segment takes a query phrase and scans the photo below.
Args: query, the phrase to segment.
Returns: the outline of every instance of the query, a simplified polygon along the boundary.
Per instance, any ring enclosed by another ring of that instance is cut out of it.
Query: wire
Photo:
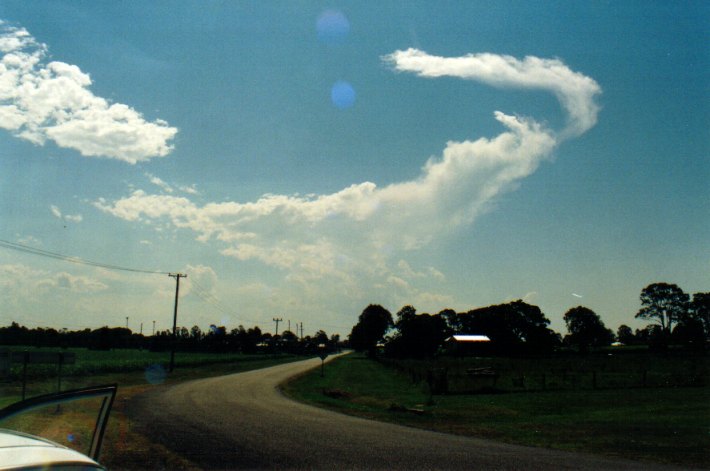
[[[113,270],[132,272],[136,273],[155,274],[165,275],[169,274],[168,272],[138,269],[93,261],[65,255],[16,243],[11,242],[0,239],[0,247],[17,251],[36,255],[72,263],[97,267]]]
[[[192,292],[205,302],[211,305],[227,318],[231,317],[228,310],[216,296],[210,293],[193,278],[190,280],[193,290]],[[239,317],[236,319],[246,322],[252,322],[258,324],[257,320]]]
[[[0,239],[0,248],[4,248],[21,252],[54,259],[71,263],[97,267],[113,270],[137,273],[166,275],[170,275],[170,272],[138,269],[93,261],[36,248]],[[192,278],[190,281],[193,287],[194,294],[208,304],[212,305],[226,317],[231,317],[227,309],[216,296],[210,293]],[[257,320],[238,317],[237,319],[242,321],[260,323]],[[322,324],[331,327],[343,327],[330,324]]]

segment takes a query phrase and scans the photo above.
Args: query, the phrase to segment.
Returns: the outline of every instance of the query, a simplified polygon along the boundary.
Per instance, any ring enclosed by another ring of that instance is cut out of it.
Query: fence
[[[421,384],[434,394],[464,394],[494,392],[530,392],[535,391],[683,387],[699,387],[710,385],[710,369],[707,355],[686,357],[622,356],[615,358],[600,355],[580,358],[561,357],[529,358],[483,358],[459,359],[443,358],[435,360],[404,360],[380,359],[381,362],[407,375],[414,384]]]

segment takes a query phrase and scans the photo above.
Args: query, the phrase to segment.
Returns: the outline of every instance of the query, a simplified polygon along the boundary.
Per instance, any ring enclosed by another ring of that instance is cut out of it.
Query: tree
[[[669,335],[673,329],[673,324],[683,320],[688,316],[689,296],[680,288],[675,284],[661,283],[652,283],[642,290],[640,297],[642,307],[635,317],[638,318],[655,321],[659,324],[664,334]]]
[[[457,321],[460,325],[459,332],[469,334],[481,334],[489,337],[495,350],[505,354],[525,352],[538,352],[549,351],[559,344],[558,335],[548,327],[550,322],[538,307],[526,303],[521,300],[508,303],[480,308],[458,315]]]
[[[394,326],[397,332],[392,339],[387,342],[385,351],[388,356],[414,358],[433,357],[443,344],[448,334],[446,322],[441,315],[417,314],[415,308],[409,305],[402,308],[397,315],[397,321]]]
[[[710,292],[704,293],[694,293],[690,311],[691,311],[693,317],[702,323],[706,337],[706,338],[710,338]]]
[[[350,335],[350,345],[357,351],[367,351],[370,356],[375,356],[377,342],[382,340],[385,334],[393,325],[393,321],[391,313],[380,305],[373,305],[371,304],[363,310],[359,317],[358,323],[353,328]]]
[[[690,317],[677,324],[672,333],[673,343],[682,344],[691,349],[696,350],[703,350],[705,342],[705,334],[703,324],[698,318]]]
[[[458,313],[452,309],[447,308],[439,312],[438,315],[445,321],[448,330],[450,334],[461,332],[462,327],[460,317]]]
[[[582,306],[578,306],[567,311],[564,316],[564,320],[569,334],[565,339],[568,343],[578,346],[579,350],[583,352],[587,350],[590,346],[598,346],[609,345],[613,340],[613,332],[606,328],[599,316],[590,309]]]
[[[314,337],[314,342],[319,345],[322,344],[327,345],[328,341],[328,337],[326,332],[322,330],[318,330],[320,331],[317,331]]]
[[[625,345],[629,345],[635,342],[634,334],[632,330],[629,326],[625,325],[620,325],[617,331],[617,340]]]

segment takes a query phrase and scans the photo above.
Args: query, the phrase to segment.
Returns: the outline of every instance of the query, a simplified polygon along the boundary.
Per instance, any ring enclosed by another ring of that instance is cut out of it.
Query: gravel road
[[[129,407],[132,423],[155,441],[161,443],[205,469],[388,469],[564,470],[636,470],[675,469],[658,465],[610,459],[590,455],[511,445],[484,440],[432,432],[352,417],[294,402],[281,394],[276,387],[288,378],[320,365],[319,358],[243,373],[188,382],[156,390],[133,399]]]

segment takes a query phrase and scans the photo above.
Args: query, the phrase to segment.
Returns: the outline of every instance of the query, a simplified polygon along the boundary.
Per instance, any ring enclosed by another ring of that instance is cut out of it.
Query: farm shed
[[[445,343],[447,352],[458,356],[471,355],[482,355],[490,352],[491,341],[489,337],[484,335],[462,335],[454,335],[446,339]]]

